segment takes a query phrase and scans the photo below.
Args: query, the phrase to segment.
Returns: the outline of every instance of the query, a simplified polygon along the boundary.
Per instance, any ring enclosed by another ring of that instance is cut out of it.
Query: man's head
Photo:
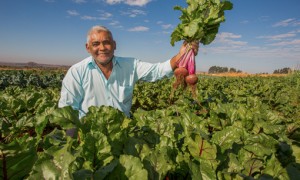
[[[111,34],[110,30],[103,26],[93,26],[89,31],[87,35],[86,50],[92,55],[96,62],[96,63],[104,66],[110,63],[112,58],[114,55],[114,51],[116,48],[116,43],[113,39],[112,32]]]

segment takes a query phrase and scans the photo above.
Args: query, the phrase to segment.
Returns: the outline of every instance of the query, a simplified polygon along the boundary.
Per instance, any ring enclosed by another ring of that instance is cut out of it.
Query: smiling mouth
[[[108,53],[98,53],[98,56],[108,56],[110,54]]]
[[[109,55],[109,52],[98,52],[98,55]]]

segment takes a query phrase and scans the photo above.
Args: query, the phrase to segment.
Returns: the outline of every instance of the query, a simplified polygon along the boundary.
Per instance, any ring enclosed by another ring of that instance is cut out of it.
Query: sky
[[[170,35],[180,22],[179,18],[182,12],[173,9],[175,5],[186,7],[186,0],[0,0],[0,62],[33,62],[46,64],[67,65],[72,65],[89,56],[85,48],[87,31],[94,25],[104,25],[111,30],[117,43],[116,56],[134,57],[147,62],[162,62],[173,57],[178,52],[182,41],[178,42],[172,47],[170,43]],[[275,70],[287,67],[300,69],[300,0],[230,0],[233,4],[233,9],[225,12],[226,21],[221,24],[215,40],[209,45],[200,45],[199,52],[196,58],[196,70],[206,72],[213,66],[233,68],[249,73],[271,73]]]

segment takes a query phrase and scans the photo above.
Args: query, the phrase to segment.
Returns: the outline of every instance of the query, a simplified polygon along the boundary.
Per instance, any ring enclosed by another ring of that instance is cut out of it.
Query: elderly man
[[[133,91],[135,83],[139,80],[148,81],[152,82],[163,78],[172,76],[177,66],[177,62],[184,53],[185,49],[186,43],[183,43],[178,54],[171,59],[161,63],[151,63],[143,62],[137,59],[133,58],[118,57],[113,54],[117,45],[110,30],[102,26],[94,26],[89,30],[87,37],[86,49],[91,55],[91,56],[72,66],[68,71],[62,83],[61,96],[59,102],[59,107],[72,106],[74,110],[79,110],[79,116],[82,117],[87,113],[90,106],[100,106],[102,105],[115,107],[123,112],[129,117],[132,101]],[[197,55],[197,53],[199,44],[195,42],[192,47]]]

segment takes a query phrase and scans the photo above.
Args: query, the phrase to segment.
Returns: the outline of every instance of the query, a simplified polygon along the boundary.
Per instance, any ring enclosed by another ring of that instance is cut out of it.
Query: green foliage
[[[31,86],[45,88],[51,87],[54,88],[60,88],[61,84],[61,82],[64,76],[64,72],[62,71],[50,71],[30,70],[26,70],[28,71],[22,70],[7,70],[3,71],[0,71],[0,89],[4,89],[7,87],[11,86],[26,87]]]
[[[221,22],[225,22],[225,17],[224,10],[231,10],[233,6],[231,2],[227,1],[219,0],[186,0],[188,6],[186,8],[178,6],[174,6],[174,10],[179,10],[183,13],[180,17],[181,22],[174,30],[171,35],[171,45],[174,46],[175,42],[182,40],[189,42],[199,40],[202,44],[207,45],[211,43],[215,38],[219,28]]]
[[[60,92],[58,88],[24,87],[26,88],[10,86],[1,91],[0,96],[1,109],[0,114],[0,179],[167,179],[297,179],[300,174],[300,93],[299,73],[284,77],[252,77],[238,78],[199,76],[196,94],[192,94],[188,89],[171,90],[174,79],[164,79],[155,83],[139,83],[135,86],[131,118],[126,117],[122,112],[110,107],[90,107],[89,112],[86,116],[79,120],[77,111],[70,107],[56,108]],[[70,136],[65,132],[70,129],[74,130],[74,136]]]

